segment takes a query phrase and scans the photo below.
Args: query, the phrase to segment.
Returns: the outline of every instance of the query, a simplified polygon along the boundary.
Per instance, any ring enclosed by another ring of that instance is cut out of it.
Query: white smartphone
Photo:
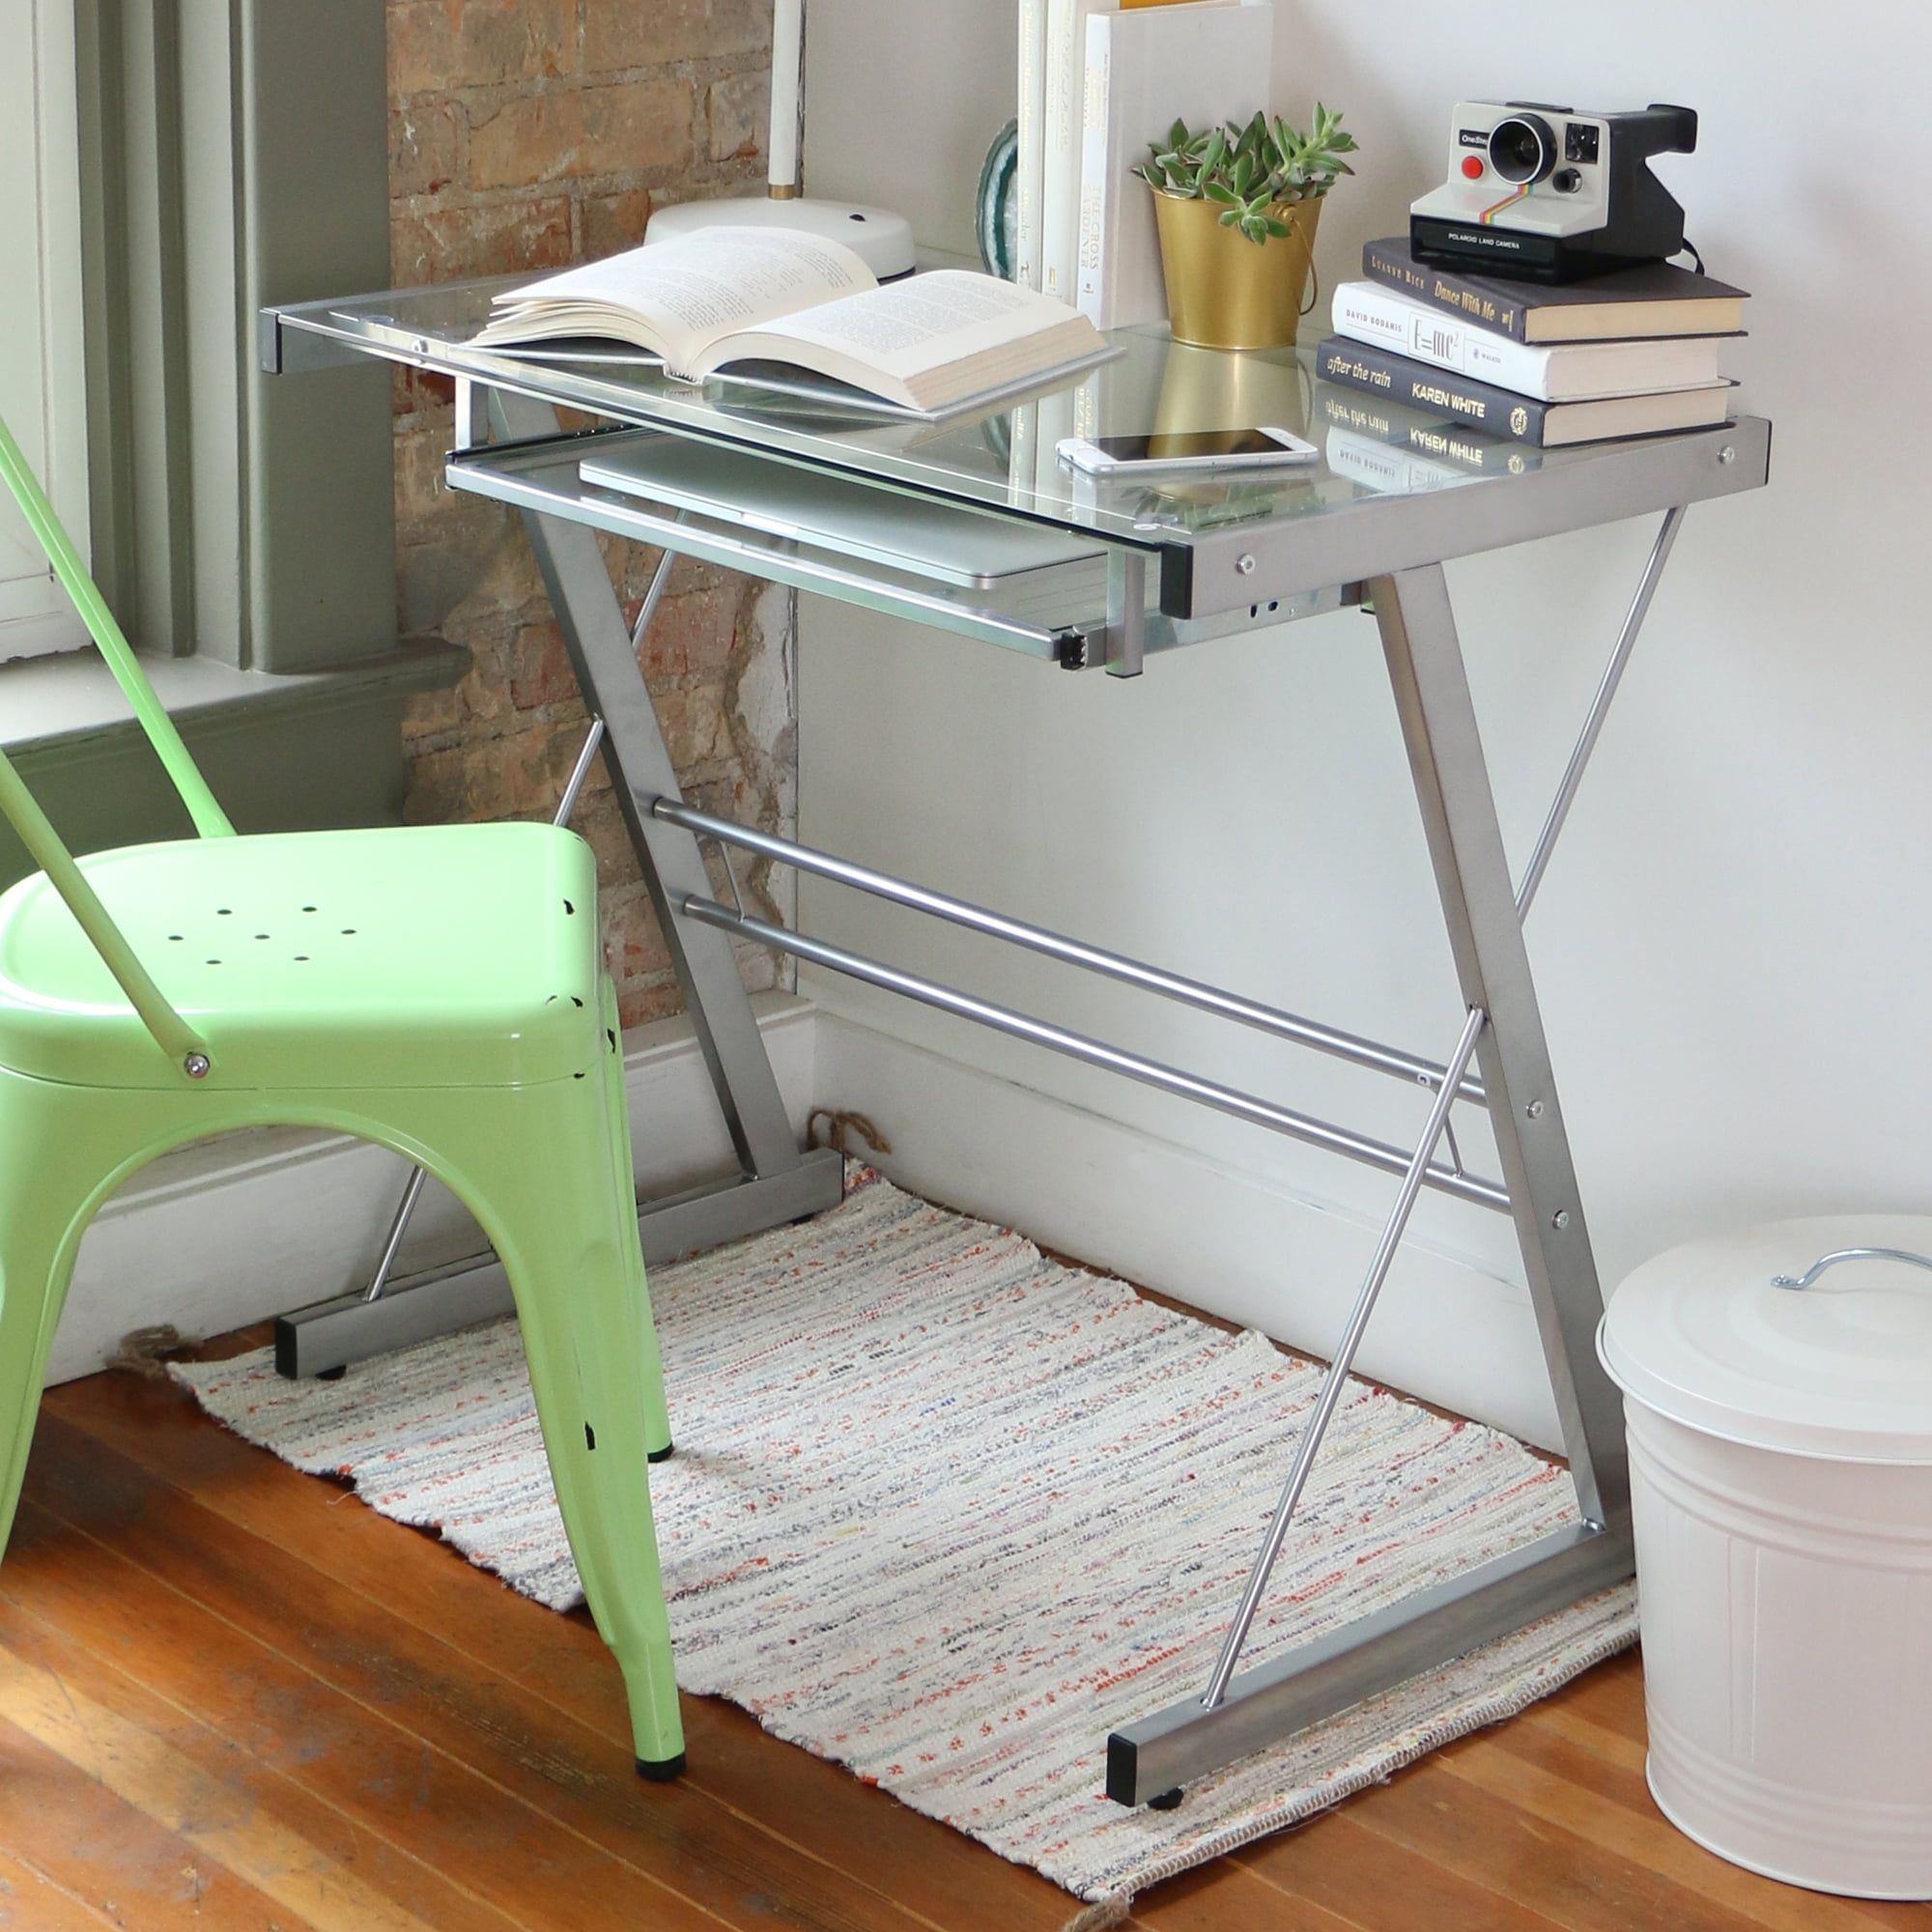
[[[1061,460],[1088,473],[1111,475],[1126,471],[1198,470],[1310,464],[1319,459],[1318,447],[1281,427],[1263,427],[1065,439],[1056,445]]]

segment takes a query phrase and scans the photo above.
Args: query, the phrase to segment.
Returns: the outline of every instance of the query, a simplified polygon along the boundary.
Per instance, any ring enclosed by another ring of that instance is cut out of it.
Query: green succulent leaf
[[[1258,243],[1290,232],[1272,209],[1324,196],[1340,177],[1354,172],[1342,156],[1358,151],[1357,142],[1341,128],[1341,115],[1319,101],[1306,134],[1280,116],[1260,109],[1247,119],[1191,130],[1178,119],[1162,141],[1149,142],[1149,157],[1132,170],[1152,187],[1186,199],[1207,199],[1217,205],[1220,222]]]

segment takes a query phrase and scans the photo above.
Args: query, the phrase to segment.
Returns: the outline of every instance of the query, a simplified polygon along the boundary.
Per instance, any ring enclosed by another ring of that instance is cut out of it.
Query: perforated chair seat
[[[339,831],[180,840],[123,848],[81,860],[82,870],[172,1005],[209,1042],[212,1086],[394,1087],[513,1085],[569,1077],[594,1063],[600,1041],[594,858],[581,837],[554,826],[519,823]],[[0,896],[0,1066],[50,1080],[100,1086],[178,1087],[181,1071],[161,1053],[45,874],[36,874]]]

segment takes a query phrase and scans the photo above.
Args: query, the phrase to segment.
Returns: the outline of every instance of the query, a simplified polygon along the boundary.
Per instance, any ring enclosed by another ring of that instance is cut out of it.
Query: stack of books
[[[1077,307],[1101,328],[1162,321],[1167,313],[1151,190],[1130,172],[1179,117],[1192,130],[1248,117],[1265,94],[1272,54],[1274,12],[1271,0],[1020,0],[1016,279]]]
[[[1395,438],[1412,441],[1425,424],[1472,430],[1519,444],[1550,447],[1714,425],[1734,414],[1734,387],[1719,369],[1724,339],[1741,335],[1745,291],[1686,269],[1656,263],[1552,287],[1460,273],[1417,262],[1405,239],[1366,243],[1362,279],[1344,283],[1334,292],[1333,332],[1317,350],[1318,376],[1392,407]],[[1352,398],[1327,404],[1330,419],[1360,429]]]

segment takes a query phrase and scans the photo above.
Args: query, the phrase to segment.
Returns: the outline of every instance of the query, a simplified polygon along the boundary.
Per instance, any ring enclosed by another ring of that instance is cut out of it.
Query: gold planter
[[[1289,225],[1290,233],[1258,244],[1219,221],[1222,204],[1153,190],[1172,332],[1176,340],[1210,348],[1246,349],[1293,346],[1313,265],[1313,248],[1322,204],[1321,198],[1275,206],[1271,213]]]

